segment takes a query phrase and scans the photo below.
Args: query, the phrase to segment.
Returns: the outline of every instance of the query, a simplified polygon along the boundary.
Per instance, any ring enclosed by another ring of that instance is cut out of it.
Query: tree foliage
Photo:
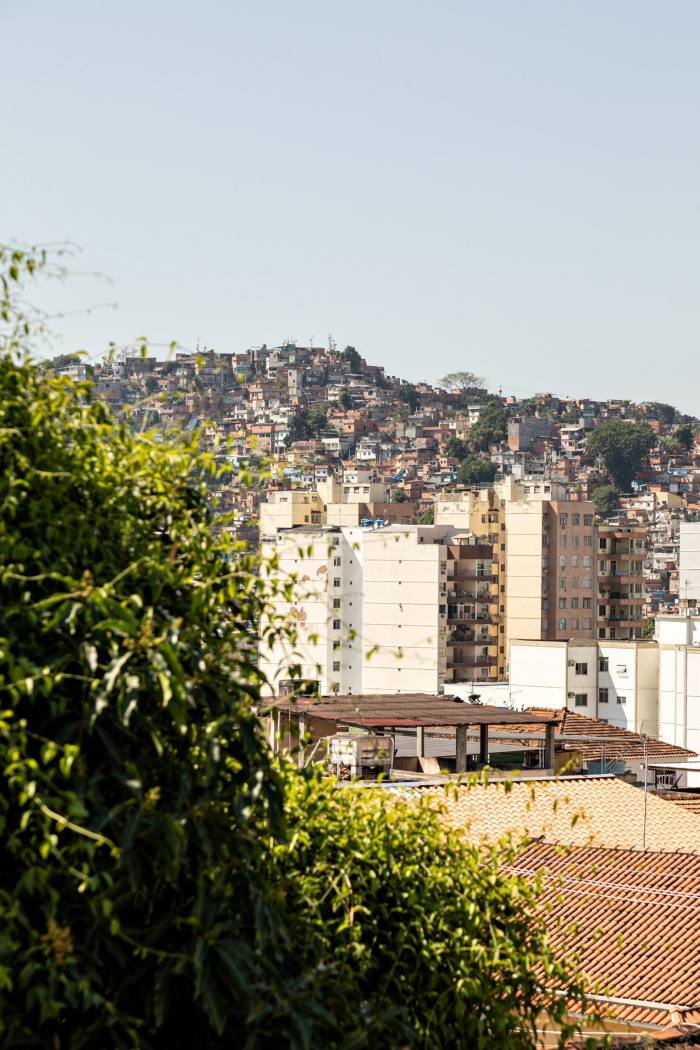
[[[344,367],[348,372],[353,373],[361,372],[364,364],[363,359],[355,347],[349,345],[344,348],[340,355],[341,360]]]
[[[206,490],[215,463],[191,446],[136,433],[91,399],[91,386],[44,376],[12,353],[32,330],[10,317],[0,354],[0,574],[4,591],[0,623],[0,849],[0,1047],[101,1050],[105,1048],[350,1047],[533,1047],[539,1011],[558,1020],[581,991],[569,964],[556,959],[534,914],[535,887],[501,869],[512,853],[467,846],[429,806],[393,801],[379,792],[344,792],[273,759],[257,713],[262,685],[254,652],[261,623],[267,638],[294,630],[274,617],[268,599],[278,587],[291,599],[291,581],[279,583],[274,565],[238,547],[214,521]],[[0,289],[0,313],[10,298]]]
[[[472,372],[464,370],[451,372],[442,377],[439,381],[440,385],[449,389],[453,388],[457,388],[461,391],[466,391],[472,389],[480,389],[483,383],[483,379]]]
[[[486,451],[491,445],[500,443],[507,436],[508,420],[508,414],[506,409],[499,400],[488,402],[482,410],[477,421],[470,431],[469,438],[470,444],[475,451]]]
[[[592,493],[592,499],[598,516],[604,519],[613,514],[617,507],[618,503],[618,490],[612,485],[601,485]]]
[[[492,482],[496,476],[497,468],[495,464],[488,460],[476,455],[468,455],[460,464],[458,471],[458,480],[462,483],[468,485],[474,485]]]
[[[616,418],[604,422],[593,431],[588,438],[587,445],[589,453],[602,458],[608,473],[615,485],[622,491],[628,491],[645,458],[656,442],[655,434],[648,424],[641,422],[627,422]]]
[[[461,461],[469,455],[470,451],[469,444],[464,440],[452,435],[445,442],[444,447],[445,455],[456,458]]]

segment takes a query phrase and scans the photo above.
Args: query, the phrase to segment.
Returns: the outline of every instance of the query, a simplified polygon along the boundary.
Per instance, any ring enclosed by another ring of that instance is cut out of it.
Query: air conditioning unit
[[[570,667],[574,667],[575,665],[575,661],[573,660],[569,660],[568,662],[568,666]]]
[[[569,698],[573,698],[575,697],[575,693],[572,691],[571,691],[567,693],[567,697]]]
[[[350,780],[354,779],[375,780],[380,774],[389,775],[393,766],[394,750],[394,739],[389,735],[338,733],[331,737],[328,744],[328,760],[331,773],[339,780]]]

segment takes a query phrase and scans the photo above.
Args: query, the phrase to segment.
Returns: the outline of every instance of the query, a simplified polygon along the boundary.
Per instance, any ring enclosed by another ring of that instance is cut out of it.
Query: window
[[[622,677],[627,677],[627,665],[618,664],[616,668],[618,674]]]
[[[578,589],[579,587],[579,578],[575,576],[575,577],[572,578],[572,588],[574,589]]]
[[[567,622],[565,618],[560,618],[559,621],[559,630],[566,630],[566,628]]]
[[[585,609],[592,609],[592,599],[589,597],[583,597],[582,602],[582,607]]]
[[[583,568],[584,567],[591,567],[591,556],[589,555],[584,555],[582,561]]]
[[[599,672],[608,672],[609,668],[609,659],[606,657],[599,657]]]
[[[333,586],[334,588],[338,588],[341,586],[341,582],[340,578],[334,578],[333,581]]]
[[[567,537],[566,535],[562,535],[559,540],[559,546],[564,549],[567,545]]]
[[[565,568],[566,566],[566,560],[565,556],[560,556],[559,560],[559,564],[560,568]]]
[[[561,577],[560,580],[560,589],[562,590],[566,590],[567,588],[567,578],[565,577]]]
[[[560,597],[559,600],[559,608],[562,609],[566,609],[567,605],[567,599],[564,597]]]
[[[341,623],[340,619],[334,619],[332,625],[333,630],[340,630],[341,628]]]
[[[563,512],[560,516],[560,528],[565,529],[568,524],[568,514]]]
[[[580,514],[578,513],[572,513],[572,526],[580,526]]]
[[[340,609],[341,607],[341,599],[339,598],[334,598],[333,601],[333,609]]]
[[[578,566],[578,556],[574,555],[573,555],[571,559],[571,564],[572,568],[577,568]]]
[[[590,630],[592,626],[592,621],[590,617],[587,617],[583,619],[583,629],[586,630]]]
[[[590,535],[584,535],[584,539],[583,537],[585,547],[592,547],[592,536]]]
[[[335,640],[334,642],[333,640],[333,650],[336,651],[340,649],[341,644],[339,640]]]
[[[592,514],[583,514],[583,523],[585,527],[589,527],[593,525],[594,518]]]
[[[589,576],[584,576],[583,579],[583,588],[586,589],[591,589],[591,577]]]
[[[626,703],[626,696],[617,695],[617,704],[621,705],[625,705]]]
[[[587,662],[577,662],[575,665],[575,671],[576,675],[588,675],[588,666]]]
[[[578,597],[572,597],[571,600],[570,605],[571,609],[577,609],[579,605],[579,601]]]
[[[578,630],[579,624],[578,618],[577,617],[573,617],[570,621],[570,627],[572,631]]]
[[[603,704],[604,702],[606,705],[609,701],[609,689],[606,687],[599,688],[598,697],[599,703]]]
[[[340,661],[333,661],[332,668],[334,672],[339,672],[340,670]]]
[[[341,565],[341,558],[340,556],[336,556],[333,560],[333,565],[337,567]]]
[[[587,693],[579,693],[575,695],[575,707],[587,707],[588,703]]]
[[[571,544],[574,548],[578,548],[579,544],[579,539],[578,535],[573,535],[571,538]]]

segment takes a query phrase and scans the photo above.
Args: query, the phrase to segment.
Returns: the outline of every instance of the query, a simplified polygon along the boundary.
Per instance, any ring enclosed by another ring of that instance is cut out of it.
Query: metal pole
[[[647,813],[648,778],[648,767],[647,744],[648,738],[646,734],[642,734],[642,740],[644,747],[644,804],[643,827],[643,850],[646,850],[646,835]]]

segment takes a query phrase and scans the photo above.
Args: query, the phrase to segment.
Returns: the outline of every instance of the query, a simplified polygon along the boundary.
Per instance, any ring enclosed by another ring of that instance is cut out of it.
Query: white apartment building
[[[298,633],[297,646],[278,639],[271,647],[260,644],[260,666],[269,681],[268,693],[286,692],[293,676],[289,669],[296,665],[298,676],[322,695],[360,693],[440,692],[445,680],[447,664],[447,597],[448,527],[408,525],[378,529],[329,527],[318,528],[302,527],[279,533],[273,544],[265,544],[268,553],[276,549],[281,577],[296,580],[293,601],[280,597],[275,604],[275,613],[294,620]]]
[[[683,746],[700,754],[700,616],[659,616],[656,621],[656,638],[659,654],[658,714],[659,722],[659,735],[663,740]]]
[[[659,737],[658,689],[659,671],[659,653],[657,645],[651,641],[516,641],[510,646],[510,702],[516,707],[566,708],[629,730]]]
[[[683,605],[697,606],[700,602],[700,522],[681,522],[679,530],[679,598]]]

